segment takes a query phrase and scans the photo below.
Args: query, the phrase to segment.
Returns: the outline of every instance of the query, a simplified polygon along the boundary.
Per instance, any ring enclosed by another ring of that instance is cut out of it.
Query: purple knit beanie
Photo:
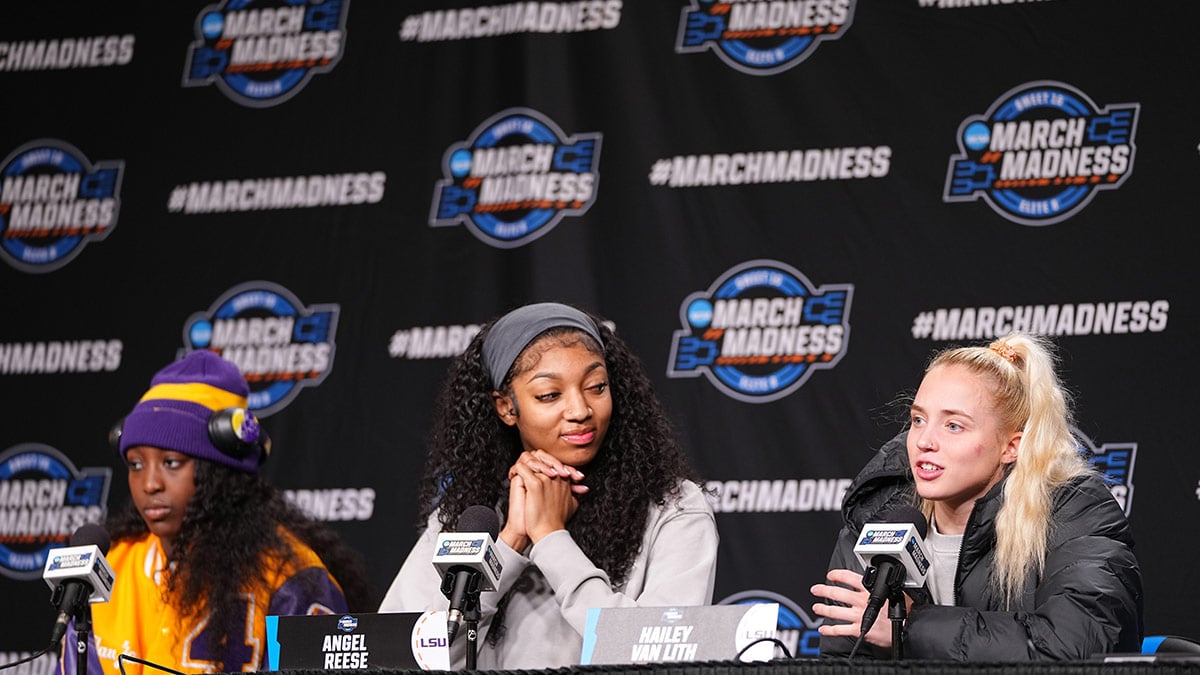
[[[241,459],[221,452],[210,438],[208,425],[213,412],[229,408],[246,408],[249,389],[246,381],[236,366],[210,350],[200,349],[189,353],[181,359],[161,369],[151,380],[151,386],[122,424],[119,449],[122,457],[131,446],[149,446],[180,452],[190,456],[215,462],[248,473],[257,475],[262,452],[253,452]]]

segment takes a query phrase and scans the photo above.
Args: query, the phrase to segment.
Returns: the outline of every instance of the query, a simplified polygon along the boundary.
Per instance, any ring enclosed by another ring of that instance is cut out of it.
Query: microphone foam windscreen
[[[923,513],[918,509],[912,506],[899,506],[887,513],[881,520],[888,523],[895,524],[911,524],[915,526],[918,532],[923,539],[927,536],[928,522]]]
[[[462,532],[487,532],[493,540],[497,539],[499,528],[499,519],[494,509],[480,505],[473,505],[465,508],[458,520],[457,531]]]
[[[111,537],[102,526],[94,523],[86,523],[75,530],[71,536],[69,542],[71,546],[81,546],[94,545],[98,547],[102,554],[107,554],[111,543]]]

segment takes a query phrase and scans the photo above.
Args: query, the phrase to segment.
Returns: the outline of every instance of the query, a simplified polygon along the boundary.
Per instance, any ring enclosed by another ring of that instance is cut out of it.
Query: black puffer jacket
[[[906,658],[965,661],[1081,660],[1106,652],[1139,652],[1141,643],[1143,598],[1140,569],[1132,551],[1133,541],[1125,514],[1098,476],[1091,475],[1074,480],[1053,494],[1052,526],[1043,576],[1029,583],[1017,607],[1006,610],[989,585],[994,560],[995,520],[1003,499],[1002,482],[976,503],[967,523],[955,578],[956,606],[936,606],[923,587],[908,594],[915,599],[906,626],[904,648]],[[886,443],[850,486],[843,504],[844,523],[829,567],[861,571],[852,549],[864,523],[879,519],[897,506],[916,504],[903,433]],[[853,639],[821,637],[822,655],[846,656],[851,651]],[[856,659],[868,652],[877,658],[890,658],[891,651],[863,645]]]

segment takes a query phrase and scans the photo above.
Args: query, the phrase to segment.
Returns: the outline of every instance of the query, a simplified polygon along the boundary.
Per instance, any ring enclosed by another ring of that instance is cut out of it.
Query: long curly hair
[[[294,551],[281,533],[281,526],[315,552],[341,587],[350,611],[369,611],[369,586],[362,558],[328,526],[307,516],[284,498],[282,493],[258,475],[252,475],[202,459],[195,459],[195,491],[187,506],[169,563],[175,564],[175,572],[166,576],[165,600],[185,618],[196,619],[209,613],[209,625],[217,629],[212,639],[220,642],[245,619],[240,593],[266,584],[266,560],[277,560],[281,569],[298,562]],[[114,510],[105,524],[114,541],[141,536],[149,530],[131,499],[124,509]],[[221,644],[208,644],[212,654],[225,655]],[[220,672],[228,670],[222,662]]]
[[[542,333],[518,358],[501,385],[501,393],[509,393],[512,378],[535,365],[528,356],[549,347],[582,344],[605,359],[614,411],[597,457],[589,464],[584,482],[590,488],[566,527],[577,544],[595,565],[605,571],[616,588],[623,584],[640,547],[646,519],[652,504],[664,504],[679,496],[682,479],[700,483],[675,437],[668,417],[644,369],[627,344],[594,315],[604,347],[577,329],[557,328]],[[479,504],[507,509],[508,470],[523,450],[517,429],[503,424],[496,412],[492,395],[494,387],[482,358],[482,345],[495,321],[487,323],[450,367],[437,407],[429,440],[430,452],[419,491],[418,529],[425,529],[429,515],[436,510],[442,527],[452,531],[459,516],[467,506]]]

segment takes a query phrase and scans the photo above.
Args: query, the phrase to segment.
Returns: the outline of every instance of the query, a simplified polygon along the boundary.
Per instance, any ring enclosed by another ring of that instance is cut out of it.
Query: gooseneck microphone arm
[[[479,597],[480,590],[478,573],[468,567],[456,567],[446,572],[442,580],[441,591],[449,601],[447,636],[448,643],[452,644],[458,633],[461,624],[463,624],[472,612],[478,613]]]
[[[77,618],[82,609],[89,606],[87,600],[91,590],[85,583],[75,580],[68,580],[60,586],[55,587],[50,602],[59,609],[57,617],[51,633],[50,644],[51,648],[57,646],[64,638],[72,620]]]
[[[876,555],[871,559],[871,564],[865,571],[863,577],[863,585],[871,593],[861,618],[859,635],[848,657],[852,659],[863,642],[867,634],[876,621],[885,601],[889,601],[889,616],[893,621],[893,653],[898,646],[898,637],[902,638],[904,604],[902,587],[904,582],[906,571],[905,567],[894,558],[887,555]],[[898,625],[895,619],[897,595],[900,599],[901,615]]]
[[[903,565],[894,558],[886,555],[875,555],[863,578],[864,587],[871,592],[861,620],[860,633],[865,635],[875,622],[884,602],[892,599],[896,592],[903,594],[902,589],[906,571]]]

